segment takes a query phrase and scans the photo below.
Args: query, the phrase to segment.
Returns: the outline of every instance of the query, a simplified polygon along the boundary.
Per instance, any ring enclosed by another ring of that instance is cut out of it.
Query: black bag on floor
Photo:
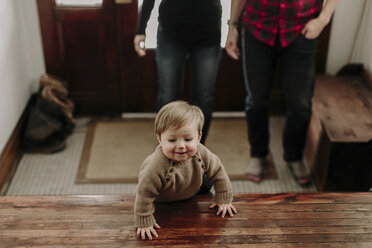
[[[47,74],[40,77],[40,86],[39,90],[34,97],[36,98],[28,116],[24,134],[22,146],[26,152],[31,152],[50,153],[59,151],[64,149],[66,145],[66,139],[72,132],[75,122],[72,113],[73,113],[74,105],[71,100],[67,97],[68,93],[66,83],[53,76]]]

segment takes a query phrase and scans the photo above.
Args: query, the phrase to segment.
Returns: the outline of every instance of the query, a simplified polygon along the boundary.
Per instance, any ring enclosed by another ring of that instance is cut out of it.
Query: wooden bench
[[[305,158],[312,169],[319,191],[368,191],[372,186],[372,86],[365,83],[361,77],[353,76],[336,77],[328,75],[322,75],[317,77],[313,100],[313,113],[309,128],[305,150]]]
[[[215,209],[208,209],[212,199],[212,195],[201,195],[187,201],[157,204],[156,209],[156,217],[162,228],[159,232],[159,237],[151,241],[137,238],[133,224],[133,214],[134,196],[122,195],[72,196],[29,196],[25,197],[11,196],[0,197],[0,247],[142,247],[146,246],[171,247],[289,247],[372,247],[372,193],[294,193],[292,194],[238,194],[234,196],[234,204],[238,211],[235,216],[222,218],[216,215]]]

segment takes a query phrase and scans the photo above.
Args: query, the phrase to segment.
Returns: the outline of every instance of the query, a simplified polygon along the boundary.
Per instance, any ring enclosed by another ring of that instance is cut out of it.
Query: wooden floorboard
[[[134,195],[94,196],[13,196],[0,197],[0,247],[142,247],[146,246],[169,247],[289,247],[372,247],[372,193],[294,193],[292,194],[236,194],[233,202],[239,213],[232,217],[219,218],[209,206],[213,198],[209,195],[199,196],[186,201],[156,204],[156,219],[162,227],[159,231],[159,237],[152,240],[142,240],[136,237],[133,222],[133,213]]]

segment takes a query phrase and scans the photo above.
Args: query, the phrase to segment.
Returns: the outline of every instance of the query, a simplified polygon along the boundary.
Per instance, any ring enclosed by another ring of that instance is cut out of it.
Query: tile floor
[[[134,194],[136,184],[76,184],[75,179],[84,145],[87,130],[90,120],[87,118],[79,118],[73,133],[68,139],[66,149],[58,153],[52,154],[24,154],[6,191],[5,195],[89,195],[116,194]],[[271,117],[270,122],[271,138],[270,149],[272,153],[278,176],[278,179],[268,180],[264,180],[258,184],[248,181],[232,181],[233,189],[234,193],[267,193],[302,192],[315,192],[316,188],[314,184],[307,187],[301,187],[294,181],[282,158],[281,131],[284,125],[284,117]]]

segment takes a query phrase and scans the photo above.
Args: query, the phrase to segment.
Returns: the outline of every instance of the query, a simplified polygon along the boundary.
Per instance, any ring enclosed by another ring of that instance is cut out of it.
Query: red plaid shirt
[[[323,4],[323,0],[247,0],[245,16],[244,18],[245,26],[256,38],[274,47],[278,31],[279,31],[279,37],[282,47],[288,46],[293,40],[297,38],[305,24],[311,19],[318,16]]]

